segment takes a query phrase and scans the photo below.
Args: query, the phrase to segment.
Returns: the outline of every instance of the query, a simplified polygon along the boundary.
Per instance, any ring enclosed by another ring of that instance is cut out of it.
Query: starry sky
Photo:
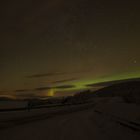
[[[84,85],[89,84],[102,82],[106,81],[140,77],[140,17],[140,7],[139,9],[140,2],[137,0],[89,0],[15,0],[8,0],[6,1],[2,0],[0,6],[0,16],[1,20],[0,25],[0,39],[1,37],[0,46],[0,94],[15,94],[18,96],[33,96],[36,94],[39,96],[55,93],[56,96],[62,93],[64,95],[68,94],[69,92],[84,89]]]

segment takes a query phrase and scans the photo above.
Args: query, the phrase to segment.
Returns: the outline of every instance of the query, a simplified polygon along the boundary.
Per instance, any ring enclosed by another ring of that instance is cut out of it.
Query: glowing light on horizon
[[[55,97],[55,90],[53,89],[49,89],[47,92],[47,96],[53,97],[54,95]]]

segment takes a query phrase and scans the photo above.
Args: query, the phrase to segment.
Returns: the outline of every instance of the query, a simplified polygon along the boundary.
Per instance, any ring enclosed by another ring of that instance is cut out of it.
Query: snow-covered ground
[[[59,140],[116,140],[140,140],[140,106],[133,104],[128,104],[124,102],[120,99],[112,98],[101,98],[99,99],[93,99],[92,103],[88,103],[77,105],[67,105],[59,107],[48,108],[31,110],[32,111],[23,110],[25,111],[3,112],[0,113],[0,140]]]

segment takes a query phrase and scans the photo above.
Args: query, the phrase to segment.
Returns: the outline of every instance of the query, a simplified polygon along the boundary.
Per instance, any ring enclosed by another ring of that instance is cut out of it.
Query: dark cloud
[[[39,91],[48,90],[52,88],[53,87],[39,87],[34,90]]]
[[[77,71],[73,72],[61,72],[47,73],[42,73],[30,75],[26,76],[26,78],[36,78],[49,77],[57,76],[58,74],[58,76],[61,75],[65,75],[74,74],[81,73],[85,73],[88,71]],[[69,78],[71,79],[66,79],[66,81],[69,80],[67,81],[71,80],[69,81],[73,80],[76,80],[76,78]],[[58,81],[56,81],[56,82],[60,82]],[[55,80],[54,82],[55,84]],[[60,81],[61,82],[61,79]],[[63,83],[63,80],[62,81]],[[64,81],[65,83],[65,80]]]
[[[69,78],[71,79],[67,79],[55,81],[51,82],[54,84],[67,82],[77,80],[79,78]]]
[[[27,93],[29,92],[22,94],[16,94],[17,97],[25,97],[29,96],[32,97],[36,96],[35,93]]]
[[[76,87],[73,85],[61,85],[63,86],[50,87],[39,87],[34,90],[37,91],[42,91],[52,89],[68,89]]]
[[[75,88],[75,85],[64,85],[55,87],[57,89],[66,89]]]
[[[26,89],[22,89],[21,90],[17,90],[13,91],[17,93],[18,92],[26,92],[31,91]]]

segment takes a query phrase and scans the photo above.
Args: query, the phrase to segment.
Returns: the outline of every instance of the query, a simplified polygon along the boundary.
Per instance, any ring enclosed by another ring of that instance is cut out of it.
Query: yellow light
[[[51,97],[55,95],[55,90],[54,89],[50,89],[49,91],[48,89],[47,96],[49,96]]]

